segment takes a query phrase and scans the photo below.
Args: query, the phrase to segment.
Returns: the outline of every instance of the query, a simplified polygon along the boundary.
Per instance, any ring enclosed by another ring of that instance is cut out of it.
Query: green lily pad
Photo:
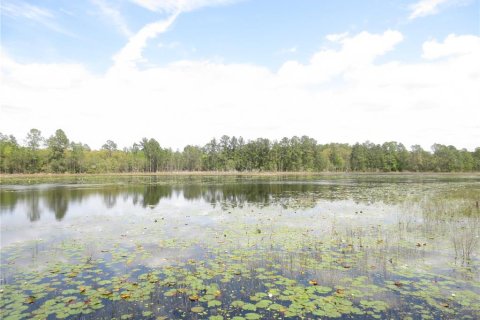
[[[255,306],[258,308],[267,308],[272,302],[268,300],[262,300],[255,304]]]
[[[245,316],[246,319],[249,320],[254,320],[261,319],[261,315],[257,313],[247,313]]]
[[[218,300],[210,300],[212,301],[208,301],[208,306],[209,308],[218,306],[222,305],[222,302]]]
[[[237,300],[235,302],[234,300],[231,304],[232,307],[237,308],[241,308],[245,303],[243,301]]]
[[[256,311],[257,307],[253,304],[249,303],[247,303],[243,305],[242,308],[243,310],[252,311]]]
[[[192,312],[197,313],[201,313],[206,309],[200,306],[195,306],[197,307],[192,307],[191,310]]]

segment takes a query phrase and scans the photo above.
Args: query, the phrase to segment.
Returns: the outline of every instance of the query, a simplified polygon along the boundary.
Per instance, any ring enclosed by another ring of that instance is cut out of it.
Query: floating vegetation
[[[242,207],[213,208],[211,203],[195,202],[180,209],[169,204],[155,209],[141,207],[143,214],[86,216],[74,217],[58,224],[41,226],[48,232],[42,239],[11,241],[1,251],[0,306],[0,319],[88,318],[121,319],[211,319],[356,318],[362,319],[401,318],[424,319],[455,318],[474,319],[480,317],[480,270],[478,240],[480,230],[469,227],[479,224],[480,213],[471,208],[464,215],[455,211],[461,192],[452,193],[456,199],[450,208],[442,199],[443,213],[438,215],[439,222],[432,213],[437,204],[426,206],[429,197],[439,204],[438,196],[445,200],[448,184],[437,182],[438,188],[413,184],[410,191],[412,195],[397,204],[391,204],[391,184],[374,186],[374,191],[363,192],[366,203],[346,200],[315,198],[314,205],[301,208],[297,203],[308,194],[283,191],[270,195],[282,202],[264,206],[265,202],[247,204]],[[469,191],[461,202],[463,207],[472,198],[480,195],[480,187],[458,182],[454,188],[466,187]],[[368,195],[377,195],[387,191],[389,204],[370,202]],[[2,222],[2,231],[9,235],[23,228]],[[468,249],[468,257],[458,260],[460,242]],[[359,190],[353,182],[347,193],[337,196],[348,198]],[[456,234],[446,232],[456,226],[460,228]],[[419,199],[418,190],[429,191]],[[338,184],[344,186],[346,181],[340,180]]]

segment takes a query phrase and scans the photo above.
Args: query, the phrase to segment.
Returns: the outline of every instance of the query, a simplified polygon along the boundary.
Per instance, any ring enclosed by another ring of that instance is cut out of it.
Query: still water
[[[82,319],[236,319],[330,318],[353,319],[388,318],[436,319],[480,319],[480,176],[424,175],[316,175],[279,177],[215,176],[192,177],[182,176],[100,177],[27,180],[5,179],[0,186],[1,252],[0,297],[0,317],[4,319],[59,318]]]

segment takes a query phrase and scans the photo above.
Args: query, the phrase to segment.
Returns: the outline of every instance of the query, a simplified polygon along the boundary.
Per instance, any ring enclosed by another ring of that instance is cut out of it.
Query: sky
[[[327,1],[303,0],[44,0],[1,0],[0,93],[0,133],[14,135],[20,143],[31,128],[38,128],[46,138],[61,127],[70,140],[98,149],[108,140],[114,140],[121,148],[130,146],[144,137],[157,139],[162,147],[182,150],[185,145],[204,145],[213,138],[225,135],[254,139],[260,137],[278,140],[284,137],[308,135],[322,144],[333,142],[345,143],[399,141],[409,147],[417,143],[428,151],[435,142],[473,150],[480,145],[480,0],[349,0]]]

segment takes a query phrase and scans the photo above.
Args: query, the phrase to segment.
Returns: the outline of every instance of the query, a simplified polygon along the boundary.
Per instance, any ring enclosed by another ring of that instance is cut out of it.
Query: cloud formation
[[[233,0],[130,0],[133,2],[149,10],[157,12],[162,12],[170,14],[169,18],[151,23],[147,24],[135,34],[130,36],[128,43],[113,57],[114,65],[110,70],[111,73],[125,72],[129,69],[135,67],[138,62],[142,61],[142,52],[146,45],[148,40],[154,38],[160,34],[165,32],[174,22],[181,13],[191,11],[203,7],[222,5],[228,4],[234,2]],[[94,0],[98,2],[103,0]]]
[[[97,6],[100,10],[103,15],[115,26],[120,33],[127,37],[131,37],[133,34],[119,10],[118,10],[105,1],[103,0],[91,0],[93,4]]]
[[[467,0],[421,0],[409,6],[411,12],[409,16],[410,20],[436,14],[443,8],[450,6],[461,5],[470,2]]]
[[[130,0],[134,3],[147,9],[152,11],[168,13],[185,12],[192,11],[198,9],[202,7],[208,7],[231,4],[239,0]]]
[[[441,43],[436,40],[432,40],[428,41],[423,44],[423,50],[422,57],[426,59],[435,59],[455,56],[462,55],[477,55],[477,57],[480,57],[480,37],[471,35],[462,35],[458,36],[451,34]]]
[[[63,28],[55,21],[55,17],[54,13],[47,9],[27,3],[19,1],[15,1],[9,2],[2,1],[0,4],[0,11],[2,15],[8,16],[15,19],[26,19],[42,25],[50,30],[70,36],[73,35],[68,31]]]
[[[135,67],[138,62],[142,61],[142,52],[146,45],[148,40],[154,38],[168,29],[176,19],[179,13],[178,12],[171,15],[168,19],[151,23],[146,25],[138,32],[129,38],[128,42],[113,58],[114,64],[111,70],[113,72],[117,72],[120,70],[130,69]]]
[[[247,138],[265,137],[276,139],[286,136],[307,134],[322,143],[334,141],[349,142],[372,140],[376,142],[395,140],[409,145],[419,143],[427,148],[435,142],[470,148],[477,147],[480,140],[478,83],[480,79],[480,63],[478,59],[480,37],[472,35],[450,35],[444,39],[425,42],[417,62],[407,63],[385,60],[384,55],[403,41],[403,35],[394,29],[377,34],[365,32],[339,37],[329,36],[335,49],[323,49],[315,53],[306,64],[296,61],[287,61],[277,70],[273,71],[261,66],[248,64],[228,64],[209,61],[178,61],[166,66],[141,69],[131,64],[126,77],[112,76],[111,72],[101,75],[92,74],[80,65],[70,64],[20,64],[2,52],[1,80],[4,88],[1,99],[2,109],[2,132],[23,137],[30,128],[37,127],[49,136],[51,128],[64,128],[71,139],[88,143],[93,147],[99,147],[108,139],[113,139],[121,146],[127,146],[144,136],[157,138],[163,146],[180,148],[187,144],[203,144],[213,137],[224,134],[241,135]],[[138,52],[133,50],[135,54],[125,54],[123,61],[130,63],[139,57]],[[146,39],[153,31],[141,37]]]
[[[326,39],[341,46],[340,50],[329,49],[321,50],[312,56],[309,64],[304,65],[296,61],[289,61],[282,65],[278,73],[285,82],[293,84],[316,84],[323,83],[347,71],[364,67],[369,65],[378,57],[393,49],[403,38],[402,34],[397,31],[388,30],[381,34],[372,34],[364,31],[352,37],[347,37],[346,33],[337,35],[327,35]]]

